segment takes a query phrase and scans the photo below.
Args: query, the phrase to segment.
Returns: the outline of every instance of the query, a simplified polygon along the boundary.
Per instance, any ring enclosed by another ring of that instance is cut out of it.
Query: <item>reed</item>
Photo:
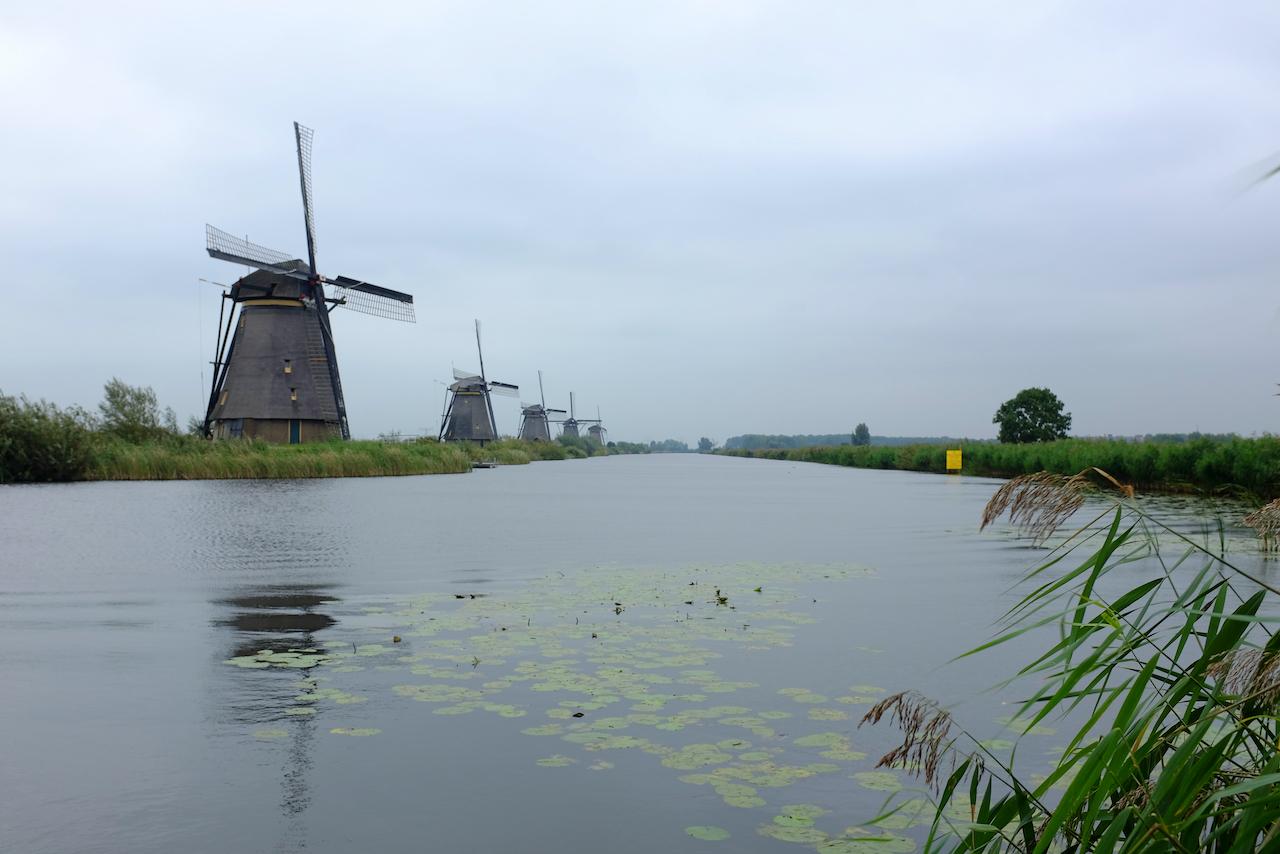
[[[468,443],[353,441],[287,445],[277,445],[254,441],[209,441],[192,437],[175,437],[139,443],[99,436],[88,467],[81,480],[174,480],[197,479],[370,477],[459,473],[469,471],[473,462],[490,461],[506,465],[522,465],[534,460],[566,459],[565,450],[551,443],[536,443],[513,439],[479,445]]]
[[[276,445],[254,441],[228,441],[212,442],[192,437],[173,437],[139,443],[99,436],[84,480],[175,480],[200,479],[360,477],[456,473],[469,471],[472,459],[466,449],[451,445],[360,441],[319,443],[296,445]]]
[[[1229,561],[1222,553],[1171,529],[1149,515],[1104,472],[1080,472],[1071,477],[1041,474],[1021,477],[1002,487],[984,512],[984,525],[1005,514],[1037,537],[1056,530],[1083,492],[1100,482],[1111,490],[1102,513],[1072,534],[1023,578],[1024,595],[1006,614],[992,640],[960,657],[1009,644],[1031,649],[1026,664],[1006,682],[1028,686],[1016,718],[1028,730],[1045,720],[1082,720],[1047,777],[1031,777],[971,735],[953,715],[923,695],[909,691],[893,695],[872,708],[862,723],[875,724],[887,717],[902,730],[903,739],[879,764],[907,768],[932,788],[935,809],[924,851],[1036,852],[1248,852],[1280,849],[1280,713],[1280,636],[1274,632],[1280,589]],[[1161,539],[1179,544],[1173,559],[1161,553]]]
[[[1069,439],[1046,443],[1008,444],[985,442],[957,443],[964,453],[964,472],[982,476],[1013,477],[1042,471],[1068,476],[1086,469],[1100,469],[1143,490],[1242,494],[1266,500],[1280,497],[1280,437],[1266,436],[1258,438],[1202,438],[1181,442],[1136,442],[1096,439]],[[725,455],[822,463],[855,467],[945,473],[945,445],[911,445],[907,446],[825,446],[791,449],[719,451]]]

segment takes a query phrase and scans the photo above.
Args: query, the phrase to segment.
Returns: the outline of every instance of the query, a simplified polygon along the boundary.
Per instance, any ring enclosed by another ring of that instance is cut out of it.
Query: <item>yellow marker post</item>
[[[962,449],[948,449],[946,452],[946,470],[949,472],[959,472],[962,467]]]

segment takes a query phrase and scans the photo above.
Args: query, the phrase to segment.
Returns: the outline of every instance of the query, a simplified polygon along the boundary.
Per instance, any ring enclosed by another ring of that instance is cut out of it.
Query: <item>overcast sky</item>
[[[0,391],[94,405],[109,377],[151,387],[183,417],[204,412],[220,290],[197,279],[232,280],[244,270],[206,257],[205,222],[300,256],[306,255],[291,120],[313,125],[318,267],[414,294],[416,326],[340,311],[333,321],[353,434],[436,431],[450,367],[476,368],[472,318],[483,320],[487,372],[536,399],[537,369],[544,370],[550,406],[576,392],[580,415],[600,409],[613,439],[842,432],[865,420],[876,435],[994,436],[993,410],[1022,387],[1049,386],[1065,400],[1078,434],[1275,430],[1280,421],[1280,180],[1243,191],[1280,148],[1280,5],[1261,3],[793,2],[257,3],[7,3],[0,12]],[[515,431],[519,407],[499,398],[501,427]]]

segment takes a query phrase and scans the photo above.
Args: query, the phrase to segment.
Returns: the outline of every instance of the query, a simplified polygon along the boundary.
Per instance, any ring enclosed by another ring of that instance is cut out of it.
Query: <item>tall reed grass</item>
[[[138,443],[102,436],[97,443],[84,480],[151,480],[358,477],[458,473],[470,470],[472,458],[465,447],[435,443],[386,443],[375,441],[340,441],[294,445],[278,445],[255,441],[212,441],[191,437],[177,437]]]
[[[1068,475],[1094,466],[1140,488],[1179,491],[1246,493],[1262,499],[1280,498],[1280,438],[1268,436],[1258,438],[1196,439],[1184,442],[1132,442],[1111,440],[1073,439],[1030,444],[962,443],[964,472],[979,475],[1011,477],[1043,471]],[[945,473],[945,445],[914,445],[897,447],[875,446],[826,446],[792,449],[720,451],[726,455],[811,462],[866,468]]]
[[[1048,718],[1081,720],[1047,777],[1034,778],[968,733],[950,713],[923,695],[907,692],[889,696],[870,710],[863,724],[888,718],[903,730],[903,742],[880,761],[884,767],[906,767],[933,787],[935,808],[925,851],[1036,852],[1247,852],[1280,850],[1280,636],[1275,632],[1280,594],[1274,583],[1228,560],[1221,552],[1162,525],[1122,493],[1115,493],[1101,514],[1066,539],[1023,579],[1024,596],[1006,613],[993,639],[961,657],[1006,644],[1027,648],[1027,664],[1009,678],[1030,687],[1017,716],[1026,732]],[[1039,537],[1053,530],[1080,505],[1087,478],[1042,474],[1016,479],[997,491],[984,515],[984,525],[1005,513]],[[1161,553],[1161,539],[1179,543],[1174,555]]]

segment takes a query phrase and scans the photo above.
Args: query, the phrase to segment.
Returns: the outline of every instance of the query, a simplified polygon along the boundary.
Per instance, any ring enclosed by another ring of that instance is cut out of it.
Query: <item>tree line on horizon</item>
[[[1051,441],[1067,438],[1072,422],[1072,415],[1065,410],[1062,402],[1049,388],[1032,388],[1023,390],[1000,406],[991,422],[999,426],[998,439],[971,439],[948,436],[923,437],[913,436],[876,436],[871,434],[865,422],[859,423],[851,433],[829,434],[744,434],[731,437],[724,442],[723,450],[781,450],[827,446],[878,446],[951,445],[985,443],[1021,444]],[[1193,431],[1188,433],[1152,433],[1129,436],[1106,435],[1092,438],[1123,441],[1174,443],[1191,442],[1202,440],[1225,441],[1240,438],[1236,433],[1209,434]]]
[[[731,437],[725,440],[723,447],[726,450],[784,449],[817,446],[848,445],[854,444],[854,433],[842,433],[840,434],[745,434]],[[868,434],[868,445],[897,446],[923,444],[943,444],[961,441],[954,437],[941,436],[935,437],[910,437],[880,436]]]

